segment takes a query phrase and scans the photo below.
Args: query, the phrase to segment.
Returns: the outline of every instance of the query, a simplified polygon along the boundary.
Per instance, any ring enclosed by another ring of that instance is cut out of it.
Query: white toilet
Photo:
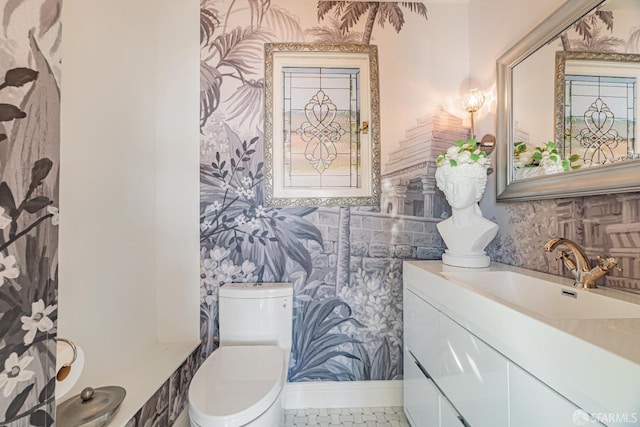
[[[283,402],[292,338],[292,285],[288,283],[267,283],[259,284],[231,283],[222,286],[219,291],[219,311],[220,347],[206,359],[193,377],[189,390],[189,414],[192,427],[230,427],[241,426],[264,427],[278,427],[283,425]]]

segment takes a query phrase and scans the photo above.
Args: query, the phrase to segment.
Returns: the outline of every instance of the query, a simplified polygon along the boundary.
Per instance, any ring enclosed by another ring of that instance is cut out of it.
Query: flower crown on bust
[[[468,164],[481,166],[487,170],[490,166],[490,160],[487,158],[486,153],[479,148],[479,144],[474,138],[466,141],[462,140],[456,141],[454,146],[451,147],[436,158],[436,163],[438,168],[443,167],[454,167]]]

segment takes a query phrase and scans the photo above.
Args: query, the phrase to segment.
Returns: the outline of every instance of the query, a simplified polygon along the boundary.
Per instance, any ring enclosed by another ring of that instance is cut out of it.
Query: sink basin
[[[549,281],[509,271],[467,271],[463,272],[447,272],[443,274],[452,281],[461,283],[481,293],[487,294],[511,304],[528,310],[551,319],[605,319],[640,318],[640,305],[605,296],[589,291],[565,286]]]

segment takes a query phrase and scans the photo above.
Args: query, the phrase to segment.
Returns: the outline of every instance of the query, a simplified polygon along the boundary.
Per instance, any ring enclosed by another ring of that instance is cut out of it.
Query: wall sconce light
[[[464,109],[470,114],[471,132],[471,138],[475,138],[474,119],[474,113],[480,109],[484,103],[485,97],[479,89],[472,89],[465,92],[463,96],[462,103]]]
[[[474,113],[478,111],[483,106],[485,99],[484,94],[478,89],[470,89],[464,93],[462,101],[463,108],[470,114],[470,135],[472,139],[475,139],[475,132]],[[495,135],[487,134],[481,139],[479,148],[489,154],[492,152],[495,146]]]

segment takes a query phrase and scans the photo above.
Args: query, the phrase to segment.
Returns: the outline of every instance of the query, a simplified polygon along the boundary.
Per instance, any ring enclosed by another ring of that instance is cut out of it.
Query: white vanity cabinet
[[[538,427],[542,426],[575,427],[584,413],[576,406],[451,319],[405,285],[404,302],[404,324],[405,332],[404,355],[404,387],[405,411],[412,427]],[[589,425],[600,425],[593,420],[589,420]]]
[[[440,372],[439,376],[434,378],[443,392],[471,426],[476,427],[508,427],[508,362],[504,357],[442,313],[439,315],[439,356]]]
[[[439,427],[460,427],[464,425],[459,418],[459,414],[442,395],[431,378],[440,374],[439,321],[441,313],[425,301],[411,292],[404,300],[404,334],[405,338],[404,355],[404,400],[405,412],[412,426]]]
[[[511,426],[528,427],[548,426],[561,427],[574,427],[587,424],[597,426],[603,426],[591,419],[584,419],[585,413],[572,403],[521,368],[510,362],[509,367],[509,402]]]
[[[444,396],[440,395],[439,401],[440,405],[440,427],[455,427],[466,426],[461,417],[458,413],[454,408]]]
[[[448,401],[440,392],[433,381],[419,368],[416,360],[409,351],[405,348],[404,386],[405,406],[405,413],[412,426],[439,427],[462,427],[464,426],[458,413]]]
[[[439,368],[439,320],[440,312],[424,300],[412,293],[409,297],[404,299],[404,332],[406,347],[419,361],[432,377],[438,378],[440,373]]]
[[[440,394],[431,380],[426,377],[416,364],[414,359],[409,352],[405,348],[404,365],[404,390],[405,402],[404,400],[405,411],[412,425],[417,426],[439,426],[439,400]]]
[[[439,378],[441,373],[440,320],[441,313],[421,298],[410,292],[405,292],[404,303],[404,334],[405,338],[404,355],[404,399],[405,413],[412,426],[419,427],[461,427],[465,425],[457,412],[442,394],[432,378]]]

